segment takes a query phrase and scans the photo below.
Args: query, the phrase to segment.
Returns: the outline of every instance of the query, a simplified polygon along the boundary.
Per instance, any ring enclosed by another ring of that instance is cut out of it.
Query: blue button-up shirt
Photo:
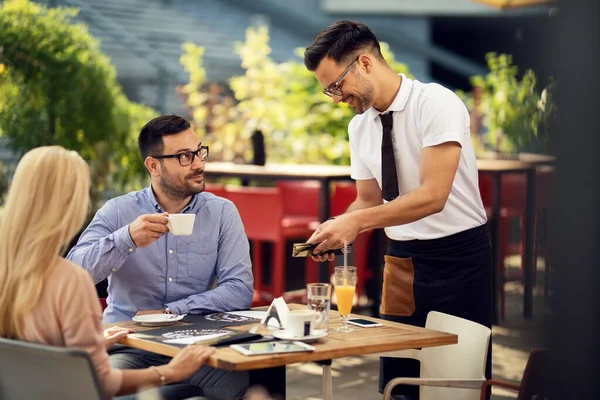
[[[182,213],[196,213],[193,235],[187,236],[175,236],[169,233],[144,248],[136,248],[129,234],[128,225],[141,215],[164,212],[157,202],[150,186],[142,190],[109,200],[96,214],[93,220],[81,236],[77,244],[68,254],[67,258],[88,270],[96,283],[108,278],[108,297],[103,319],[104,323],[130,320],[139,310],[162,309],[166,304],[175,314],[217,312],[246,309],[250,307],[253,294],[253,278],[249,253],[249,245],[239,213],[232,202],[205,192],[195,195]]]

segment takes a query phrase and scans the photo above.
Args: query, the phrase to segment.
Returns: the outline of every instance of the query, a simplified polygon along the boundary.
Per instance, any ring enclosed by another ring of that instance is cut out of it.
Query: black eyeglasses
[[[340,85],[342,81],[348,73],[349,72],[351,67],[358,59],[358,57],[351,62],[341,76],[332,84],[327,88],[323,90],[324,94],[330,97],[337,96],[342,96],[343,94],[342,89],[341,91]]]
[[[156,155],[150,156],[157,159],[170,158],[177,158],[181,166],[188,166],[192,163],[197,155],[201,161],[206,161],[208,157],[209,153],[209,146],[201,146],[195,151],[188,151],[175,154],[165,155]]]

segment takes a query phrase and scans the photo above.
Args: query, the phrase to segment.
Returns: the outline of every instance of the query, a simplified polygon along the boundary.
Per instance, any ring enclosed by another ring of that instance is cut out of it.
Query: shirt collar
[[[155,196],[154,192],[152,188],[152,183],[145,189],[146,194],[152,203],[154,208],[157,212],[161,213],[165,212],[158,202]],[[197,194],[193,195],[192,194],[192,198],[188,205],[180,213],[186,213],[195,207],[199,200],[200,196]]]
[[[374,119],[381,114],[383,114],[394,111],[402,111],[404,110],[411,93],[413,85],[413,80],[408,78],[402,73],[398,75],[402,77],[401,85],[399,90],[395,98],[386,111],[380,112],[373,107],[368,110],[370,118]]]

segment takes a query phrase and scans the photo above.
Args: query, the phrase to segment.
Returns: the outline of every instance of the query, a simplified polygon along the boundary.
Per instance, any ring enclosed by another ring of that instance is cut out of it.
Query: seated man
[[[156,310],[174,314],[220,312],[246,309],[250,307],[253,294],[253,279],[249,254],[249,246],[240,217],[232,202],[205,192],[204,171],[209,147],[203,146],[187,120],[176,115],[156,117],[143,127],[138,139],[142,160],[151,177],[151,185],[145,189],[109,200],[97,213],[68,255],[68,259],[88,270],[96,283],[108,278],[108,297],[103,319],[104,323],[130,320],[140,310]],[[234,373],[203,367],[188,381],[203,387],[209,399],[238,398],[248,386],[248,373]],[[170,358],[121,346],[111,352],[110,361],[114,368],[139,368],[166,363]],[[174,236],[167,227],[168,215],[175,213],[196,213],[193,233],[189,236]]]

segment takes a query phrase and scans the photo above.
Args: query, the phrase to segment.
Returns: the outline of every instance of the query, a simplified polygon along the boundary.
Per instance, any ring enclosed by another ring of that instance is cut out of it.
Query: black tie
[[[399,196],[398,181],[392,139],[392,131],[393,123],[392,112],[385,114],[380,114],[380,118],[383,126],[383,132],[381,149],[382,171],[382,186],[383,200],[391,201]]]

